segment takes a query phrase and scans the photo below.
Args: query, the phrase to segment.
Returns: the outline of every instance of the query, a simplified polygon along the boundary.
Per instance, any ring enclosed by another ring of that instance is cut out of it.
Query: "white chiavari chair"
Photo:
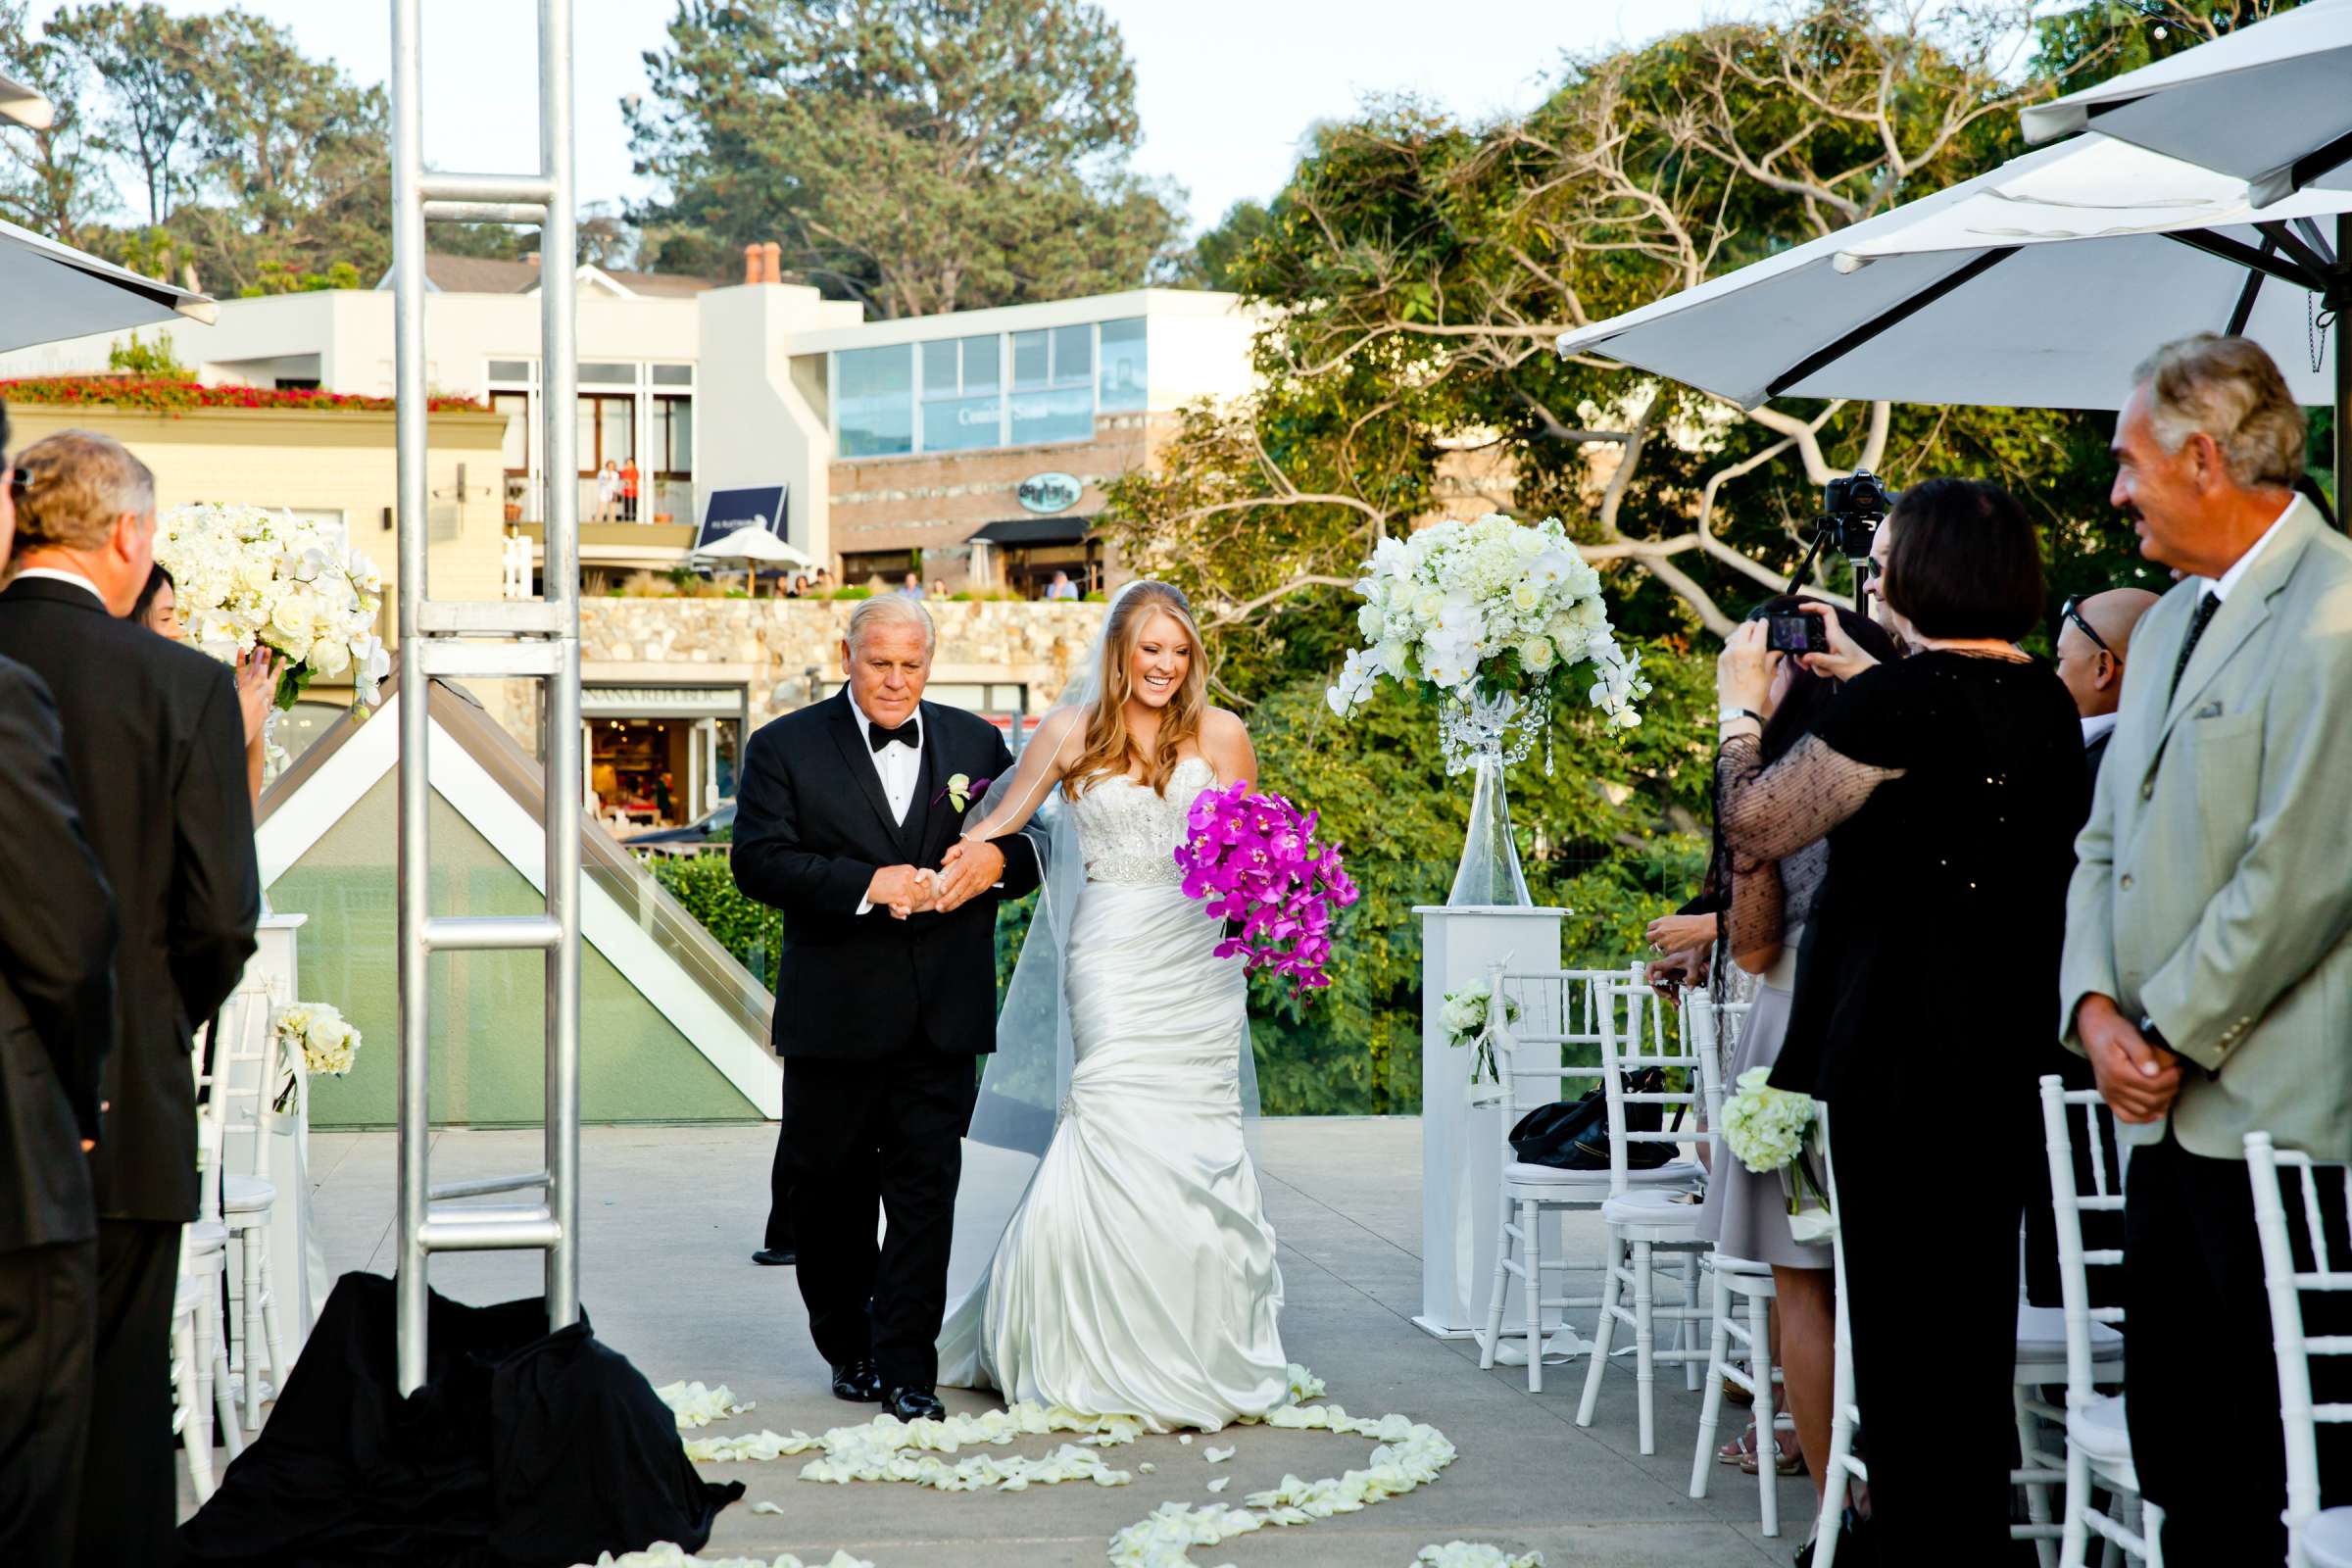
[[[2120,1173],[2110,1176],[2109,1152],[2129,1154],[2115,1138],[2113,1119],[2096,1091],[2067,1091],[2058,1075],[2042,1076],[2039,1089],[2060,1267],[2062,1361],[2049,1362],[2050,1309],[2021,1306],[2017,1383],[2024,1466],[2015,1476],[2026,1487],[2033,1523],[2012,1533],[2047,1541],[2045,1488],[2054,1480],[2064,1481],[2061,1521],[2054,1527],[2062,1568],[2082,1568],[2091,1533],[2103,1538],[2105,1558],[2121,1550],[2162,1568],[2161,1549],[2153,1541],[2162,1512],[2140,1502],[2122,1396],[2100,1394],[2099,1385],[2119,1382],[2121,1373],[2123,1308],[2091,1304],[2088,1268],[2121,1266],[2121,1249],[2086,1250],[2080,1217],[2084,1213],[2122,1213],[2124,1202]],[[2038,1438],[2044,1422],[2062,1434],[2064,1456],[2054,1468]],[[2073,1117],[2079,1111],[2091,1190],[2083,1193],[2077,1161]],[[2037,1391],[2051,1383],[2064,1386],[2064,1408],[2048,1406]],[[2111,1514],[2094,1506],[2093,1489],[2109,1492],[2118,1511]]]
[[[1714,1450],[1727,1383],[1749,1393],[1757,1437],[1760,1533],[1768,1538],[1779,1534],[1777,1432],[1794,1429],[1792,1420],[1777,1398],[1768,1319],[1776,1294],[1769,1265],[1727,1255],[1716,1250],[1700,1260],[1709,1286],[1713,1327],[1699,1433],[1695,1444],[1690,1496],[1703,1499],[1718,1459]],[[1712,1144],[1710,1180],[1734,1157],[1721,1137],[1723,1102],[1727,1095],[1726,1070],[1752,1004],[1733,1002],[1715,1003],[1704,988],[1686,991],[1682,1009],[1693,1053],[1712,1054],[1712,1070],[1707,1079],[1707,1124]]]
[[[1589,1428],[1593,1419],[1616,1327],[1622,1323],[1634,1334],[1640,1453],[1654,1453],[1654,1380],[1658,1363],[1682,1364],[1690,1388],[1710,1354],[1697,1344],[1697,1330],[1709,1314],[1697,1298],[1696,1275],[1688,1271],[1707,1246],[1695,1235],[1699,1210],[1694,1190],[1686,1186],[1635,1183],[1628,1152],[1634,1143],[1676,1145],[1697,1133],[1664,1114],[1677,1107],[1695,1122],[1704,1108],[1707,1083],[1715,1077],[1710,1053],[1669,1048],[1652,1008],[1645,1051],[1642,1018],[1653,996],[1638,963],[1607,983],[1618,1003],[1602,1009],[1601,1079],[1610,1137],[1610,1193],[1599,1207],[1607,1233],[1601,1299],[1576,1425]],[[1676,1281],[1680,1294],[1672,1303],[1659,1303],[1655,1287],[1662,1263],[1671,1257],[1685,1270]],[[1631,1104],[1658,1105],[1662,1127],[1656,1132],[1631,1130],[1627,1110]],[[1663,1069],[1663,1088],[1654,1092],[1628,1089],[1625,1075],[1650,1066]],[[1671,1325],[1674,1343],[1663,1348],[1657,1344],[1659,1323]]]
[[[257,966],[249,966],[235,993],[223,1004],[205,1110],[205,1141],[214,1156],[212,1180],[205,1187],[205,1218],[223,1224],[239,1257],[243,1322],[235,1339],[230,1362],[241,1382],[246,1431],[261,1424],[266,1363],[271,1397],[290,1369],[279,1321],[270,1250],[270,1229],[277,1189],[265,1174],[274,1120],[271,1103],[283,1081],[270,982]]]
[[[2311,1381],[2312,1357],[2352,1355],[2352,1335],[2310,1335],[2304,1322],[2303,1292],[2352,1292],[2352,1270],[2331,1259],[2318,1185],[2323,1179],[2334,1182],[2341,1194],[2349,1176],[2344,1165],[2316,1163],[2306,1152],[2276,1150],[2269,1133],[2253,1132],[2244,1141],[2274,1334],[2287,1459],[2287,1485],[2282,1517],[2287,1527],[2289,1568],[2352,1568],[2352,1504],[2324,1507],[2319,1469],[2317,1424],[2352,1422],[2352,1404],[2315,1401]],[[2285,1201],[2290,1172],[2293,1176],[2314,1263],[2310,1269],[2298,1268]]]
[[[1600,1305],[1600,1297],[1544,1296],[1544,1276],[1592,1268],[1594,1260],[1546,1259],[1542,1247],[1546,1211],[1596,1210],[1627,1184],[1693,1193],[1703,1184],[1703,1172],[1694,1162],[1680,1160],[1625,1177],[1608,1169],[1575,1170],[1519,1162],[1507,1143],[1508,1133],[1525,1110],[1562,1096],[1564,1081],[1598,1079],[1603,1037],[1618,1025],[1604,1023],[1625,1002],[1621,989],[1627,970],[1505,970],[1498,964],[1489,973],[1490,997],[1516,999],[1523,1012],[1516,1025],[1505,1022],[1500,1008],[1490,1003],[1490,1034],[1494,1046],[1503,1146],[1499,1181],[1495,1258],[1479,1365],[1491,1369],[1497,1357],[1510,1280],[1523,1282],[1529,1393],[1541,1393],[1544,1352],[1544,1313],[1557,1310],[1563,1332],[1571,1334],[1565,1314]],[[1571,1061],[1569,1055],[1591,1050],[1592,1063]]]

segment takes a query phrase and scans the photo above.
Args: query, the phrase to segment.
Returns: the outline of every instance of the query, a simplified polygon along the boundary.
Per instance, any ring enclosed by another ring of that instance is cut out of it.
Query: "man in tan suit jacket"
[[[2274,363],[2252,342],[2205,335],[2169,346],[2147,365],[2118,422],[2114,505],[2133,517],[2144,554],[2182,577],[2141,622],[2070,892],[2059,1030],[2087,1058],[2117,1118],[2138,1129],[2127,1188],[2125,1298],[2131,1342],[2126,1407],[2143,1495],[2165,1508],[2164,1554],[2177,1564],[2274,1561],[2283,1558],[2284,1455],[2278,1394],[2242,1136],[2257,1128],[2325,1159],[2352,1159],[2352,546],[2292,491],[2304,464],[2304,421]],[[2352,1452],[2324,1430],[2323,1485],[2352,1485]],[[2342,1246],[2340,1200],[2326,1221]]]

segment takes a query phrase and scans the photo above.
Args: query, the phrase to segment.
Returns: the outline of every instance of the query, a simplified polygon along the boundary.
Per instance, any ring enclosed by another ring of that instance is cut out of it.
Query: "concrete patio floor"
[[[1529,1396],[1523,1367],[1479,1371],[1475,1344],[1433,1340],[1409,1322],[1419,1305],[1419,1123],[1411,1119],[1314,1118],[1264,1124],[1262,1175],[1288,1291],[1282,1331],[1289,1354],[1328,1380],[1331,1399],[1357,1416],[1398,1412],[1442,1429],[1460,1454],[1434,1485],[1352,1515],[1242,1537],[1194,1553],[1201,1565],[1408,1565],[1422,1545],[1460,1539],[1545,1553],[1551,1568],[1787,1564],[1810,1518],[1813,1491],[1801,1476],[1781,1482],[1782,1537],[1760,1537],[1754,1479],[1718,1466],[1705,1501],[1686,1496],[1700,1403],[1674,1368],[1660,1371],[1657,1454],[1637,1454],[1632,1366],[1612,1366],[1593,1428],[1572,1424],[1585,1363],[1547,1368],[1545,1392]],[[683,1378],[727,1385],[758,1407],[708,1432],[822,1431],[871,1414],[830,1398],[791,1271],[753,1265],[766,1208],[772,1127],[601,1127],[584,1133],[582,1298],[599,1335],[659,1384]],[[904,1485],[822,1486],[799,1481],[800,1459],[705,1467],[710,1479],[745,1481],[747,1496],[723,1512],[704,1555],[828,1557],[838,1547],[884,1568],[1102,1564],[1109,1536],[1170,1499],[1207,1503],[1206,1481],[1230,1473],[1229,1503],[1291,1473],[1311,1479],[1361,1466],[1372,1445],[1360,1438],[1240,1427],[1217,1439],[1240,1449],[1232,1462],[1208,1469],[1200,1443],[1150,1437],[1110,1453],[1114,1467],[1158,1466],[1127,1487],[1065,1486],[952,1495]],[[389,1133],[315,1134],[316,1219],[331,1271],[391,1269],[394,1151]],[[452,1131],[436,1135],[431,1161],[436,1182],[491,1175],[536,1164],[537,1133]],[[520,1255],[469,1254],[435,1259],[433,1287],[459,1299],[483,1303],[537,1293],[537,1261]],[[988,1408],[984,1396],[942,1391],[952,1409]],[[1571,1234],[1571,1250],[1592,1251],[1595,1225]],[[782,1506],[782,1517],[751,1512],[760,1499]],[[1059,1438],[1021,1446],[1021,1452],[1048,1452]],[[1746,1418],[1727,1405],[1726,1438]]]

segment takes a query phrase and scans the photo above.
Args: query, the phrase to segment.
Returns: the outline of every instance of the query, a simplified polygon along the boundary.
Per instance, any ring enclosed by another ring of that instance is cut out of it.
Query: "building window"
[[[1012,333],[1013,381],[1008,433],[1012,445],[1092,439],[1094,405],[1092,324]]]
[[[536,466],[537,432],[531,415],[531,400],[528,393],[517,391],[495,391],[490,394],[491,411],[505,417],[503,444],[505,520],[510,523],[525,522],[532,469]]]
[[[913,450],[913,410],[912,346],[904,344],[878,349],[841,351],[836,355],[835,379],[839,426],[839,455],[845,458],[906,454]]]
[[[1142,411],[1147,405],[1146,320],[1141,317],[1102,322],[1098,407],[1104,412]]]
[[[529,384],[536,382],[538,366],[535,360],[514,359],[508,360],[494,359],[488,362],[488,379],[493,382],[508,382]]]
[[[694,385],[694,368],[692,365],[657,364],[651,367],[651,379],[654,386],[684,387]]]
[[[603,363],[583,362],[578,366],[577,380],[582,384],[614,385],[634,385],[637,378],[636,366],[625,363]]]
[[[841,557],[843,585],[851,587],[876,585],[886,588],[898,588],[908,571],[921,572],[920,552],[898,551],[892,552],[845,553]]]
[[[655,399],[655,466],[659,477],[665,479],[683,479],[691,477],[693,463],[693,404],[691,396],[660,396]]]
[[[1001,338],[993,334],[960,339],[939,340],[922,344],[922,450],[927,452],[964,450],[1002,445],[1003,403],[1000,365]]]

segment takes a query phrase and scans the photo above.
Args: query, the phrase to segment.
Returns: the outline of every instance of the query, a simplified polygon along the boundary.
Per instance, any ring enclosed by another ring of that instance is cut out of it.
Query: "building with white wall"
[[[675,564],[725,525],[759,518],[848,582],[914,570],[949,584],[1039,588],[1056,565],[1099,584],[1102,564],[1085,537],[1105,481],[1150,461],[1152,419],[1200,397],[1233,397],[1249,390],[1250,319],[1230,294],[1153,289],[920,318],[865,321],[861,307],[780,281],[714,287],[701,280],[587,268],[579,270],[577,448],[583,564],[600,572]],[[505,521],[535,534],[543,455],[539,449],[538,267],[533,263],[438,256],[428,259],[426,383],[438,394],[482,400],[508,419],[501,481]],[[217,323],[173,322],[159,331],[201,381],[389,397],[393,387],[393,298],[387,276],[374,287],[222,301]],[[104,370],[112,338],[79,339],[0,356],[0,377]],[[633,470],[635,497],[605,501],[597,477],[605,463]]]

